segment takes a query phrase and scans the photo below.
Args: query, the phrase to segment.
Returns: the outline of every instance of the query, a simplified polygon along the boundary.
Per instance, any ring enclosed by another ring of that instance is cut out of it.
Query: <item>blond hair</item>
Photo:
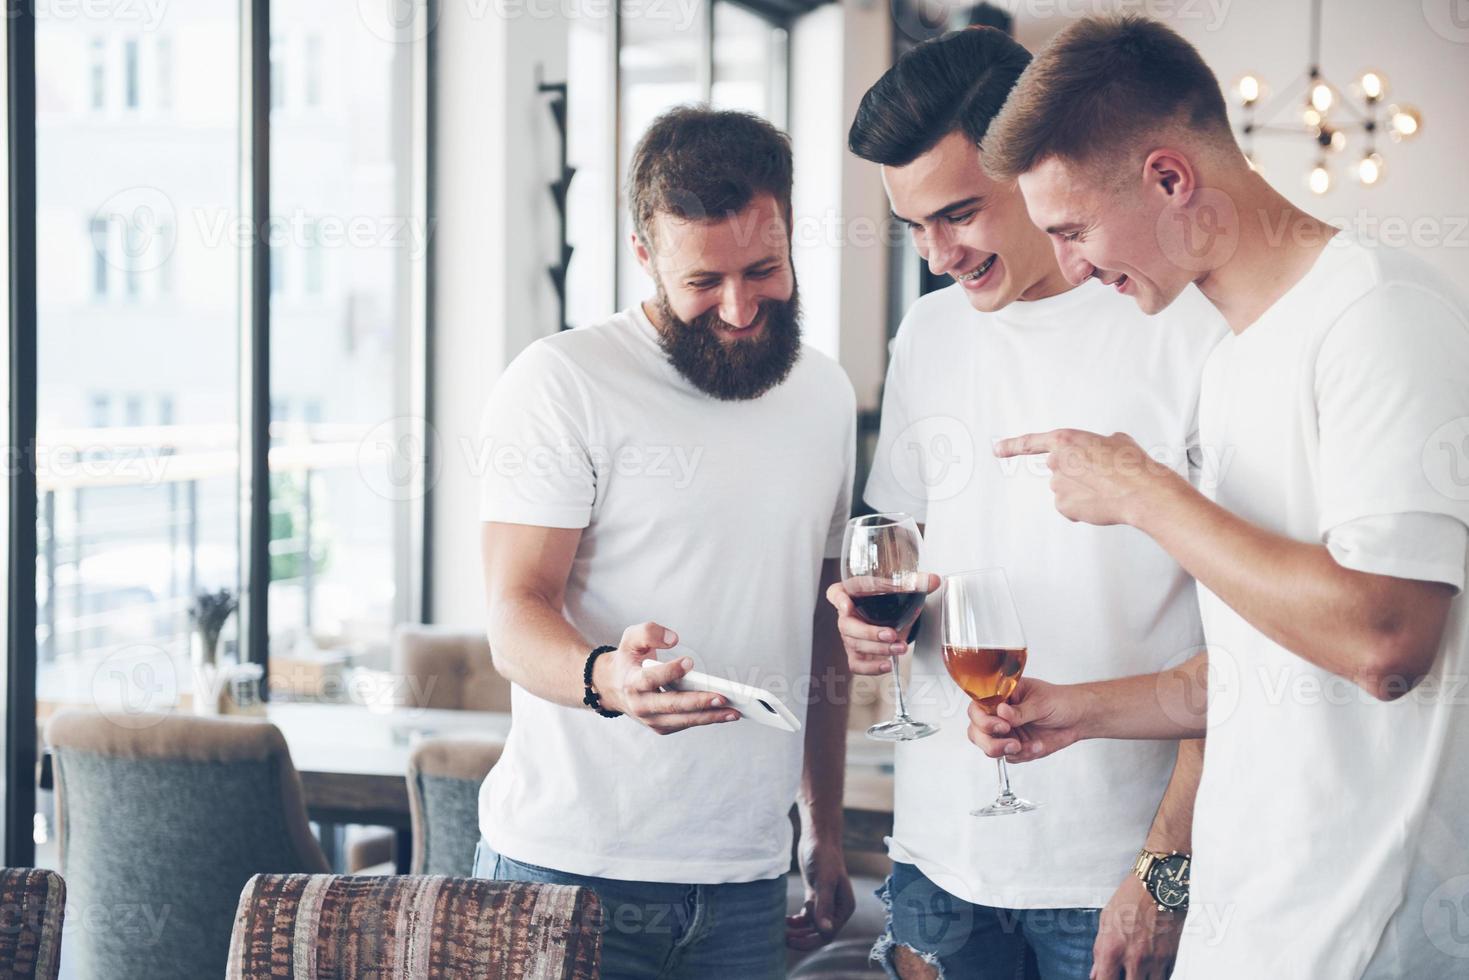
[[[1119,169],[1126,156],[1142,151],[1148,138],[1163,130],[1179,127],[1213,142],[1234,143],[1224,99],[1215,76],[1192,45],[1164,25],[1136,15],[1085,18],[1064,28],[1028,66],[984,136],[981,161],[993,179],[1012,180],[1054,156],[1076,165]]]

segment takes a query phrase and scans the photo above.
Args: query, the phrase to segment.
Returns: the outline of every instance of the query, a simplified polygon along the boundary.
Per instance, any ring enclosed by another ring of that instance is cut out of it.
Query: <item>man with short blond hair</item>
[[[1026,72],[985,138],[985,165],[998,177],[1018,179],[1032,220],[1051,236],[1060,266],[1072,282],[1098,278],[1156,312],[1195,285],[1224,316],[1232,331],[1207,362],[1200,404],[1201,439],[1225,461],[1201,493],[1150,461],[1131,437],[1065,429],[1019,435],[996,446],[997,455],[1048,454],[1056,505],[1070,519],[1097,525],[1126,524],[1144,531],[1198,580],[1207,652],[1172,671],[1109,682],[1053,684],[1027,677],[995,718],[971,712],[970,738],[989,752],[1019,761],[1041,758],[1088,738],[1208,737],[1194,812],[1192,898],[1176,972],[1179,977],[1462,978],[1469,960],[1469,723],[1460,688],[1469,666],[1469,614],[1461,597],[1469,552],[1469,498],[1458,470],[1469,439],[1469,316],[1456,292],[1413,256],[1365,245],[1294,207],[1247,164],[1228,128],[1218,84],[1193,47],[1166,27],[1138,17],[1082,20],[1062,31]]]

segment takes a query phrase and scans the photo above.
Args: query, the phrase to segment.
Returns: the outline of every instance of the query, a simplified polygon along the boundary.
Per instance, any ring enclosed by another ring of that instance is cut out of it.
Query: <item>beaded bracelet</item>
[[[600,655],[611,652],[618,649],[614,646],[602,645],[591,651],[585,663],[583,675],[584,691],[583,703],[604,718],[616,718],[621,716],[623,712],[611,711],[602,706],[600,695],[594,691],[591,685],[594,663]]]

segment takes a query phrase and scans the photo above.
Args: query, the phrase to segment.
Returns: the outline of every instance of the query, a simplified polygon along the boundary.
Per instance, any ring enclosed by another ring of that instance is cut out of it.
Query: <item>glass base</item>
[[[867,737],[875,740],[896,742],[917,740],[937,733],[939,727],[905,717],[901,717],[874,724],[866,732]]]
[[[1026,812],[1038,809],[1040,805],[1015,796],[1011,793],[999,797],[991,804],[980,809],[971,811],[971,816],[984,817],[999,816]]]

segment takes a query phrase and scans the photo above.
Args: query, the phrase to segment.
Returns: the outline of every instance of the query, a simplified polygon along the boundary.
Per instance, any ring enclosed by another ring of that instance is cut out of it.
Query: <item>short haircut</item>
[[[1036,57],[1020,79],[983,140],[982,165],[994,179],[1014,179],[1054,156],[1079,165],[1116,165],[1125,154],[1139,151],[1148,135],[1168,126],[1180,126],[1206,137],[1234,142],[1226,107],[1217,79],[1193,46],[1169,28],[1137,15],[1084,18],[1064,28]]]
[[[990,27],[973,27],[924,41],[903,54],[863,96],[849,132],[848,147],[858,157],[887,166],[906,166],[952,132],[959,131],[977,147],[1032,56],[1008,34]]]
[[[712,109],[706,106],[680,106],[663,113],[651,124],[633,151],[627,179],[626,191],[634,230],[647,249],[655,250],[651,231],[655,214],[667,214],[684,220],[707,221],[723,219],[743,211],[760,193],[772,194],[786,219],[788,233],[791,221],[792,155],[788,137],[769,123],[749,113]]]

